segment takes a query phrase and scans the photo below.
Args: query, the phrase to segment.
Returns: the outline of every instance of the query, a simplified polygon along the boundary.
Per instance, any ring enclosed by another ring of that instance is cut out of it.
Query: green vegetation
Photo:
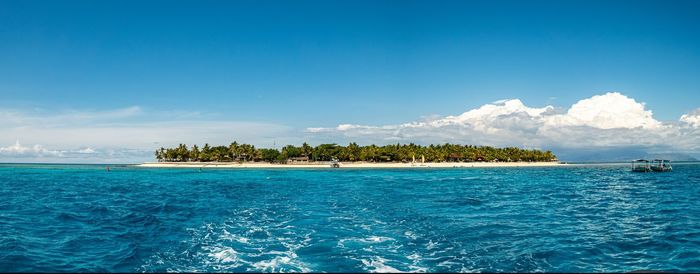
[[[426,162],[467,162],[488,161],[511,162],[524,161],[528,162],[541,161],[556,161],[556,157],[551,151],[529,150],[511,147],[501,148],[496,148],[488,146],[476,146],[449,144],[424,146],[413,144],[400,144],[380,146],[375,145],[361,146],[351,142],[348,146],[342,146],[335,144],[323,144],[313,147],[305,143],[301,146],[287,145],[280,150],[267,148],[258,149],[251,145],[234,142],[227,146],[211,146],[207,144],[200,148],[196,144],[189,149],[184,143],[174,148],[161,148],[155,151],[156,159],[160,162],[248,162],[253,161],[257,162],[286,163],[290,161],[328,161],[334,158],[343,161],[392,162],[411,162],[414,158],[419,163],[424,156]]]

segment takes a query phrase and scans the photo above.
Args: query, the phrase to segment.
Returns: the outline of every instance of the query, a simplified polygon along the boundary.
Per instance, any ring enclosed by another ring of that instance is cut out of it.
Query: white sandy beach
[[[382,163],[360,162],[340,162],[340,168],[448,168],[459,167],[464,168],[475,167],[534,167],[563,166],[568,165],[560,162],[453,162],[431,163]],[[140,167],[169,168],[330,168],[330,162],[319,162],[299,164],[276,164],[257,162],[238,163],[224,162],[148,162],[136,165]]]

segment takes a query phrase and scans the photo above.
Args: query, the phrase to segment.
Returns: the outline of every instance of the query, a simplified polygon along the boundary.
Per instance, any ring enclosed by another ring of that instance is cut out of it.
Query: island
[[[353,142],[345,146],[334,144],[322,144],[315,146],[304,143],[300,146],[288,145],[281,148],[257,148],[253,145],[239,143],[234,141],[227,146],[211,146],[207,144],[201,147],[194,145],[190,147],[184,144],[171,148],[161,148],[155,151],[156,162],[139,164],[143,167],[235,168],[310,168],[331,167],[330,163],[337,163],[341,167],[373,168],[434,167],[502,167],[547,166],[561,165],[552,151],[511,147],[499,148],[494,147],[452,144],[432,144],[427,146],[414,144],[393,144],[381,146],[371,145],[362,146]]]

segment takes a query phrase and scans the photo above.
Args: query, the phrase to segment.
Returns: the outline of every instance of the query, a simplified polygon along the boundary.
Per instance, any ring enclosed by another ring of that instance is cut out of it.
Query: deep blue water
[[[637,270],[700,271],[700,164],[677,165],[671,173],[630,173],[626,165],[525,168],[379,170],[229,170],[153,169],[114,167],[107,173],[103,166],[35,165],[0,165],[0,271],[390,271],[628,271]]]

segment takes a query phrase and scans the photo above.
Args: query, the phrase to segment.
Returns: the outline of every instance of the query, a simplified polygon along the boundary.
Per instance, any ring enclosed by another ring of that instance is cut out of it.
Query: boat
[[[340,166],[339,161],[338,163],[338,159],[333,158],[330,165],[331,168],[339,168]]]
[[[652,171],[648,160],[643,159],[639,159],[639,160],[632,161],[632,171],[635,172],[648,172]]]
[[[656,159],[650,162],[650,161],[644,159],[640,159],[632,162],[632,172],[665,172],[672,171],[671,161],[662,159]]]
[[[650,167],[652,171],[659,172],[663,172],[672,171],[671,161],[669,160],[660,159],[656,159],[651,162]]]

